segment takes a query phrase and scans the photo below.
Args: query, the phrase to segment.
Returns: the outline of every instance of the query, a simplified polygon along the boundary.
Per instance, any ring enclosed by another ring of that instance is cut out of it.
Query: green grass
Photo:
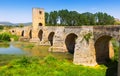
[[[0,55],[0,76],[113,76],[113,75],[117,70],[116,71],[117,65],[116,67],[117,63],[118,55],[117,56],[116,54],[118,54],[118,48],[117,46],[119,45],[116,45],[117,43],[113,41],[113,45],[115,50],[115,56],[116,56],[114,59],[105,66],[106,65],[100,65],[93,67],[84,66],[80,65],[75,65],[71,62],[67,61],[69,60],[64,59],[60,59],[56,58],[56,56],[51,55],[53,53],[49,53],[46,51],[46,54],[49,56],[43,57],[45,58],[41,57],[36,57],[38,56],[30,57],[25,56],[9,55]],[[20,45],[19,43],[19,46],[23,46],[25,48],[29,48],[34,51],[37,51],[39,48],[39,51],[42,50],[48,50],[49,45],[48,47],[47,45],[47,48],[43,46],[40,47],[38,46],[35,47],[34,44],[24,43],[26,46]],[[45,51],[42,51],[39,53],[44,54],[43,52],[45,52]],[[51,54],[49,55],[47,54]]]
[[[54,57],[51,55],[48,56],[43,59],[39,59],[39,57],[23,57],[19,59],[12,60],[10,63],[5,66],[2,66],[0,69],[0,75],[3,76],[105,76],[106,70],[107,68],[104,66],[88,67],[87,66],[75,65],[65,60],[59,60]]]
[[[33,48],[34,46],[34,44],[29,44],[24,47],[25,48]]]
[[[11,62],[11,60],[17,59],[21,57],[21,55],[12,55],[4,54],[0,54],[0,66],[2,66],[7,64]]]

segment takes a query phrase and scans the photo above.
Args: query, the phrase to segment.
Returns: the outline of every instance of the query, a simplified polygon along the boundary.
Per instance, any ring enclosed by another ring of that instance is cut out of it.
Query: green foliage
[[[96,16],[98,26],[99,25],[107,25],[114,24],[115,21],[113,16],[111,16],[106,13],[99,12],[95,14]]]
[[[17,25],[22,28],[23,26],[24,28],[24,24],[20,23],[22,24]]]
[[[88,33],[84,35],[84,39],[88,42],[89,42],[90,37],[91,39],[92,33]]]
[[[48,24],[49,24],[49,13],[45,12],[45,23]]]
[[[4,26],[0,25],[0,30],[3,30],[4,28]]]
[[[105,76],[106,70],[107,68],[104,66],[88,67],[87,66],[75,65],[64,60],[58,60],[52,56],[50,54],[49,56],[44,58],[44,60],[40,60],[37,56],[37,58],[29,57],[24,57],[20,59],[14,60],[9,64],[5,66],[2,66],[0,70],[0,75],[3,76]]]
[[[114,61],[118,61],[118,60],[119,54],[118,56],[119,52],[119,45],[118,41],[117,41],[114,39],[111,40],[111,41],[113,45],[114,53],[114,57],[111,59]]]
[[[0,54],[0,66],[7,65],[9,63],[11,63],[9,62],[15,59],[17,59],[21,57],[21,55],[12,55],[4,54]]]
[[[13,38],[15,40],[13,41],[18,41],[19,37],[20,36],[10,34],[10,38]]]
[[[60,26],[58,25],[67,26],[74,26],[89,25],[111,25],[115,23],[115,21],[114,17],[109,15],[106,13],[99,12],[94,14],[89,12],[81,13],[79,13],[75,11],[68,11],[67,9],[63,10],[64,9],[57,11],[52,11],[49,13],[46,12],[45,15],[46,25],[49,26]]]
[[[58,60],[56,58],[51,55],[48,55],[48,56],[44,58],[44,62],[48,64],[52,64],[54,61],[54,63]]]
[[[17,65],[17,66],[26,67],[33,63],[35,63],[38,59],[34,57],[31,57],[23,56],[21,59],[15,60],[10,63],[12,65]],[[32,62],[33,61],[35,62]],[[19,63],[20,64],[18,64],[18,63]]]
[[[10,41],[10,37],[9,33],[5,33],[7,32],[0,34],[0,41]]]
[[[56,11],[54,11],[50,13],[50,17],[48,18],[50,18],[50,22],[52,25],[56,25],[58,20],[57,21],[58,17],[58,12]]]
[[[3,32],[5,33],[1,33],[0,36],[0,41],[4,42],[9,41],[10,41],[10,38],[12,38],[16,41],[18,41],[19,37],[20,36],[13,35],[7,32]]]

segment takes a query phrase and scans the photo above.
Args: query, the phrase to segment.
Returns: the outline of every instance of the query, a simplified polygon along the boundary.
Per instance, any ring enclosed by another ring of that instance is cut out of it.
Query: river
[[[50,46],[44,46],[36,45],[35,43],[23,42],[12,42],[8,43],[0,43],[0,55],[7,55],[5,54],[10,55],[19,55],[34,56],[38,56],[42,58],[48,55],[52,55],[57,58],[60,59],[66,59],[72,61],[73,57],[73,55],[69,53],[64,53],[58,52],[60,53],[56,52],[49,52],[48,50]]]

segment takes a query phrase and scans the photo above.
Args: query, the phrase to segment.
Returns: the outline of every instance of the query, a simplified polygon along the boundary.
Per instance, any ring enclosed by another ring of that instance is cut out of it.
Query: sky
[[[47,12],[48,12],[56,10],[67,9],[70,11],[76,11],[80,13],[89,12],[93,13],[100,12],[104,12],[109,14],[110,15],[120,19],[120,0],[0,0],[0,22],[3,21],[8,21],[14,23],[21,23],[32,22],[32,8],[44,8],[46,13]]]

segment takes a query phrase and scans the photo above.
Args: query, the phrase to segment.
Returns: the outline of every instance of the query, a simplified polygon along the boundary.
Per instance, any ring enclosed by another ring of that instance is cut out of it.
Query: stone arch
[[[24,36],[24,29],[21,33],[21,36]]]
[[[52,32],[51,32],[48,37],[49,43],[50,41],[51,47],[53,45],[53,41],[54,35],[56,33]]]
[[[65,40],[65,44],[68,51],[69,52],[72,54],[74,53],[75,46],[76,40],[78,36],[76,35],[77,34],[71,33],[67,35]]]
[[[38,33],[38,37],[40,40],[41,41],[42,41],[43,33],[43,31],[41,29]]]
[[[108,35],[104,35],[98,38],[96,41],[94,46],[95,46],[95,52],[96,52],[96,60],[98,64],[104,64],[104,63],[107,63],[110,60],[110,41],[113,37]],[[113,50],[113,49],[112,49]],[[114,52],[114,51],[113,52]]]
[[[30,30],[29,33],[29,37],[31,40],[32,36],[32,30]]]
[[[16,32],[14,31],[16,30],[12,30],[12,33]]]
[[[39,23],[39,26],[43,26],[43,24],[41,23]]]

